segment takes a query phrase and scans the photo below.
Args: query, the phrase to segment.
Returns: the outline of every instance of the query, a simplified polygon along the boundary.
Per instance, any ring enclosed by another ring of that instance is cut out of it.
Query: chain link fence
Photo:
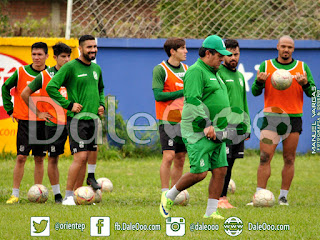
[[[295,39],[320,39],[320,0],[116,0],[73,0],[72,28],[71,35],[75,37],[84,34],[91,34],[97,37],[120,38],[165,38],[176,36],[187,38],[204,38],[211,34],[216,34],[224,38],[251,39],[276,39],[283,35],[290,35]]]

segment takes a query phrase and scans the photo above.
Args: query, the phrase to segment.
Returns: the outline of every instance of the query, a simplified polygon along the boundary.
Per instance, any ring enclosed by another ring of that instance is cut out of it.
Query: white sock
[[[73,191],[66,190],[66,193],[65,198],[69,197],[74,195]]]
[[[207,202],[206,216],[210,216],[212,213],[217,211],[218,201],[220,200],[216,199],[211,199],[209,198]]]
[[[88,164],[88,173],[95,173],[96,165],[97,164]]]
[[[163,192],[169,190],[169,188],[162,188],[161,191]]]
[[[257,187],[256,190],[257,193],[259,190],[265,189],[263,188]]]
[[[280,191],[279,200],[281,197],[285,197],[287,200],[287,195],[289,190],[284,190],[280,189]]]
[[[19,198],[19,189],[13,188],[12,192],[12,196],[13,195],[18,198]]]
[[[166,197],[172,200],[173,201],[174,201],[176,197],[176,196],[181,192],[177,190],[175,185],[167,192]]]
[[[58,184],[54,185],[52,185],[53,194],[56,195],[56,194],[60,194],[61,193],[60,190],[60,185]]]

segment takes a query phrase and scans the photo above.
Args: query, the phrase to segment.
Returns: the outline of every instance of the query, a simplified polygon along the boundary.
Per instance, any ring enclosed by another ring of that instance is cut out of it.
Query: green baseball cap
[[[215,35],[209,35],[203,42],[202,47],[210,49],[213,49],[220,53],[220,54],[225,55],[232,55],[232,53],[226,50],[226,48],[224,42],[219,36]]]

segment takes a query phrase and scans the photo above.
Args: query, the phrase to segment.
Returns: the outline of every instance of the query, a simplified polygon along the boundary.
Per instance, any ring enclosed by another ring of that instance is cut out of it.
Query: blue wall
[[[152,71],[154,66],[167,59],[163,46],[165,39],[110,39],[98,38],[98,45],[99,51],[97,57],[97,63],[101,66],[105,85],[105,94],[114,95],[119,102],[118,110],[126,120],[136,113],[147,113],[151,115],[155,118],[154,99],[152,89]],[[277,40],[239,40],[241,52],[240,60],[238,69],[244,74],[249,88],[247,94],[251,120],[253,121],[254,117],[263,107],[263,95],[254,98],[251,92],[251,86],[254,80],[258,66],[263,60],[277,57],[277,49],[276,51]],[[317,86],[319,86],[320,69],[318,61],[320,53],[320,41],[302,40],[297,40],[295,44],[294,58],[304,61],[308,64],[310,68]],[[303,134],[302,132],[298,147],[298,152],[304,152],[311,151],[311,124],[317,119],[311,117],[311,99],[305,96],[304,98]],[[203,40],[199,40],[187,39],[186,43],[188,51],[186,64],[191,65],[198,59],[198,50]],[[259,141],[253,133],[251,139],[245,143],[247,148],[259,148]]]

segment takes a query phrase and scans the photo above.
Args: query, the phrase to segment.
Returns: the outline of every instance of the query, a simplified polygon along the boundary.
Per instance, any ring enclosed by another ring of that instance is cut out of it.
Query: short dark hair
[[[31,47],[31,51],[34,49],[43,49],[46,55],[47,53],[48,55],[48,47],[46,43],[42,42],[38,42],[34,43]]]
[[[164,49],[168,56],[169,58],[171,55],[170,50],[173,49],[176,51],[177,49],[186,45],[186,43],[184,39],[183,38],[171,37],[173,38],[168,38],[164,44]]]
[[[205,53],[207,50],[213,55],[218,52],[216,50],[202,47],[200,47],[199,50],[199,55],[200,57],[204,57],[205,55]]]
[[[95,38],[91,35],[84,35],[80,37],[79,40],[79,45],[81,45],[82,47],[83,42],[87,41],[88,40],[95,40]]]
[[[224,41],[226,48],[235,49],[240,46],[239,45],[239,44],[237,40],[233,39],[225,39]]]
[[[53,48],[54,55],[57,56],[58,56],[63,53],[71,54],[72,50],[69,46],[61,42],[56,43],[52,48]]]

